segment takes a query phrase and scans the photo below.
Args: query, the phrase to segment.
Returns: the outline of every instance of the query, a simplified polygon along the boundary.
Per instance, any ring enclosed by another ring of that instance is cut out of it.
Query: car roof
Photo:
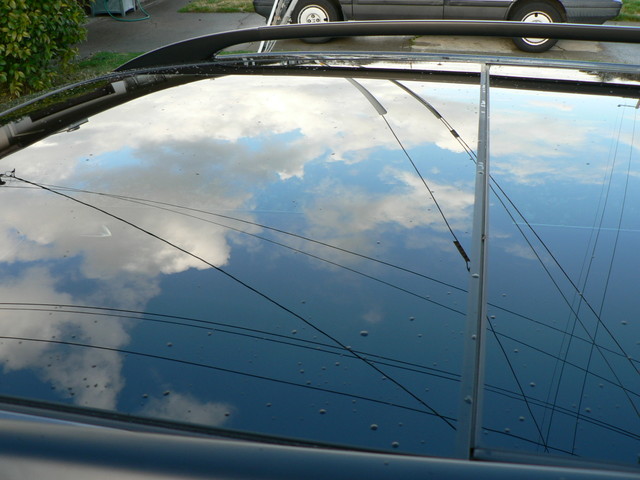
[[[1,348],[6,386],[1,393],[5,410],[110,426],[217,437],[355,452],[354,465],[370,454],[460,458],[593,469],[593,461],[621,475],[636,474],[638,423],[637,299],[633,292],[636,251],[638,66],[487,56],[374,52],[312,52],[215,54],[233,42],[367,33],[484,32],[493,22],[371,22],[304,29],[298,26],[266,28],[199,38],[145,54],[113,73],[55,91],[1,114],[4,206]],[[520,34],[638,41],[637,28],[502,24],[494,34]],[[73,438],[70,427],[52,425],[52,435]],[[31,426],[10,425],[35,442]],[[467,467],[451,462],[452,477]]]

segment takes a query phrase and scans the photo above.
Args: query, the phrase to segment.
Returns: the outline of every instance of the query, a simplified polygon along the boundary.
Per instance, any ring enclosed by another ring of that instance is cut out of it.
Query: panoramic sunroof
[[[475,448],[548,454],[636,464],[639,434],[636,299],[633,290],[637,251],[636,101],[623,95],[601,95],[496,86],[485,89],[477,75],[457,84],[434,76],[425,79],[253,76],[208,78],[156,92],[93,115],[77,129],[49,137],[4,159],[2,228],[0,332],[1,394],[205,426],[413,454],[454,456],[459,435],[465,328],[473,293],[475,187],[479,161],[488,164],[486,318],[483,400]]]

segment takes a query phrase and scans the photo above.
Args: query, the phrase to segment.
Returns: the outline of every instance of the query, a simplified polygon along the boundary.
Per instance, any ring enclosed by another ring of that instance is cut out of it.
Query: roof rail
[[[116,71],[164,66],[181,65],[211,60],[218,52],[235,45],[246,43],[273,40],[295,39],[319,37],[386,36],[409,35],[451,35],[505,37],[540,37],[577,40],[634,43],[640,43],[640,27],[630,26],[608,26],[558,23],[552,24],[494,21],[469,21],[424,20],[420,21],[393,21],[339,22],[301,25],[297,24],[269,26],[237,30],[193,38],[165,46],[142,55],[117,68]]]

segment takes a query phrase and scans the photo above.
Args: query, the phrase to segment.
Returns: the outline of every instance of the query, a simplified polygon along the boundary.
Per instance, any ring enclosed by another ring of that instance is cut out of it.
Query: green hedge
[[[85,38],[86,32],[83,23],[85,19],[84,0],[0,0],[0,88],[12,96],[17,96],[30,90],[40,90],[50,87],[57,73],[65,70],[78,52],[73,46]]]

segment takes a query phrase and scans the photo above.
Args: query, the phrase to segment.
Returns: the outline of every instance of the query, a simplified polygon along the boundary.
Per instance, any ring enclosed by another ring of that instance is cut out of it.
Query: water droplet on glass
[[[163,396],[167,396],[170,395],[171,392],[167,390],[167,392],[166,390],[163,394]]]
[[[524,416],[520,416],[518,420],[522,422],[526,419],[525,418]]]
[[[591,409],[590,407],[586,407],[585,410],[586,413],[591,413]]]
[[[399,446],[399,442],[395,441],[393,442],[392,442],[391,446],[394,448],[398,448]]]
[[[295,329],[291,331],[291,334],[295,335],[296,333],[297,335],[297,329],[296,331]]]
[[[505,429],[504,427],[504,432],[506,433],[510,433],[510,428],[506,427]]]
[[[530,382],[530,384],[528,384],[532,387],[535,387],[536,386],[535,382]]]
[[[514,353],[519,353],[519,349],[515,348],[517,349],[514,349]]]
[[[415,317],[411,316],[409,318],[410,321],[414,321],[415,319]]]
[[[378,425],[376,424],[371,424],[370,427],[370,429],[374,431],[378,429]]]
[[[361,330],[363,331],[360,331],[360,335],[364,337],[368,336],[369,334],[369,332],[365,330]]]
[[[171,347],[174,345],[170,342],[167,342],[167,347]]]
[[[326,414],[326,410],[324,409],[320,409],[319,412],[321,415]]]

